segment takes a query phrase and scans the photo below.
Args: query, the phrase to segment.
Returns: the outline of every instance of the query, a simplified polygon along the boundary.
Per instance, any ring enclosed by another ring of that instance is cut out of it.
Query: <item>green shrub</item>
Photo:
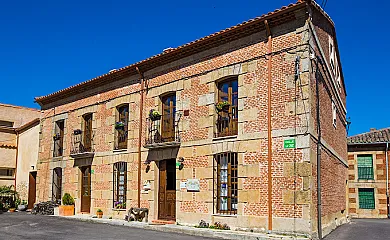
[[[75,202],[73,197],[68,193],[65,193],[62,199],[62,205],[74,205]]]
[[[104,212],[100,209],[97,209],[97,212]]]

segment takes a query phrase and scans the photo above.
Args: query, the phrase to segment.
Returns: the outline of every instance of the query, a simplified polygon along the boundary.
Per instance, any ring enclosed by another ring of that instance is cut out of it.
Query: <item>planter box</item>
[[[60,205],[59,208],[59,215],[62,216],[72,216],[74,215],[75,209],[74,205]]]
[[[103,212],[96,212],[97,218],[102,218],[103,216]]]

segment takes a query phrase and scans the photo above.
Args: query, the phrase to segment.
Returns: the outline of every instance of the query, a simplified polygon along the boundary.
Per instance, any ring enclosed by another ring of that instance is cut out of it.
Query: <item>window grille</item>
[[[129,104],[125,104],[118,107],[117,108],[117,114],[115,126],[115,135],[116,139],[115,144],[115,149],[126,149],[127,147],[128,133],[129,110]]]
[[[237,157],[237,153],[228,152],[214,155],[213,167],[214,171],[214,208],[217,213],[230,215],[237,214],[238,194],[238,172],[237,168],[238,162]]]
[[[126,201],[127,181],[127,163],[125,162],[116,162],[118,163],[114,163],[113,170],[113,178],[114,186],[113,197],[114,201],[113,203],[113,207],[117,209],[126,209]]]
[[[362,209],[375,209],[375,204],[374,189],[372,188],[359,188],[358,192],[359,198],[359,208]]]
[[[371,155],[359,155],[357,156],[358,168],[358,179],[365,180],[370,180],[374,179],[373,162],[373,156]]]

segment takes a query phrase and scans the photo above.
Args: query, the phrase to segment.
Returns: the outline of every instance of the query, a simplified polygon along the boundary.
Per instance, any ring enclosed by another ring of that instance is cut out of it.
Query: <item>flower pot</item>
[[[103,212],[96,212],[96,214],[98,218],[102,218],[103,216]]]
[[[9,208],[9,212],[15,212],[15,208]]]
[[[75,211],[74,205],[60,205],[59,208],[59,215],[62,216],[72,216],[74,215],[74,211]]]
[[[27,205],[21,204],[20,205],[19,204],[17,208],[18,210],[19,211],[26,211],[27,209]]]
[[[155,116],[150,116],[150,118],[152,121],[156,121],[161,119],[161,115],[157,115]]]

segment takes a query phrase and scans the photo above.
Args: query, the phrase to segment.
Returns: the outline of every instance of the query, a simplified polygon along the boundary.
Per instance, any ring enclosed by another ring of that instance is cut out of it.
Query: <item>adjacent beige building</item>
[[[21,200],[29,200],[29,206],[32,207],[32,205],[35,201],[35,188],[36,166],[38,157],[39,139],[39,125],[40,111],[36,109],[28,108],[4,104],[0,104],[0,186],[7,185],[14,185],[19,193]]]

